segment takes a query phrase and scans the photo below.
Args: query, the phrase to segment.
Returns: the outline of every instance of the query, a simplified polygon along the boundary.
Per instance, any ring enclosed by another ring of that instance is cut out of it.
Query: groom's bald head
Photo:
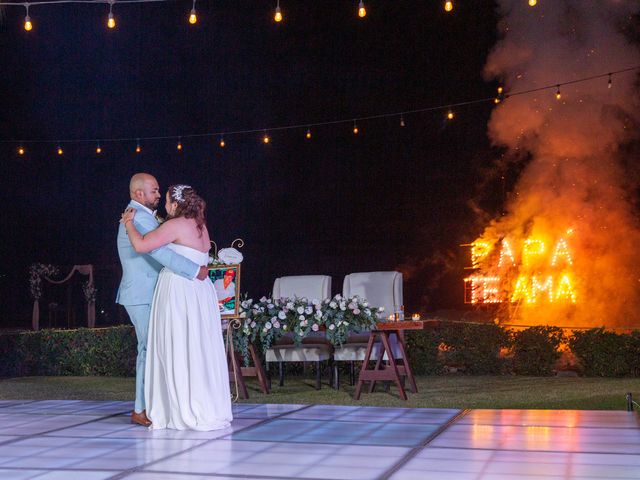
[[[132,199],[152,210],[157,208],[161,196],[159,192],[159,186],[156,178],[149,174],[145,173],[136,173],[131,178],[129,187],[131,200]]]

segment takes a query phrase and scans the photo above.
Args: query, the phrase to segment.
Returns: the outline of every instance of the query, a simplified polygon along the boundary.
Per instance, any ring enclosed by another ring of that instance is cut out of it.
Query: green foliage
[[[118,326],[104,329],[44,330],[36,332],[0,335],[0,376],[5,377],[37,375],[67,375],[84,376],[88,375],[109,376],[126,376],[135,374],[135,364],[137,352],[137,342],[134,329],[130,326]]]
[[[503,327],[495,324],[479,324],[448,322],[443,322],[441,328],[441,341],[443,345],[443,362],[448,365],[452,364],[463,368],[465,372],[473,374],[488,374],[501,373],[504,369],[504,361],[499,355],[501,349],[509,346],[510,340],[508,333]]]
[[[545,326],[537,326],[518,331],[512,332],[513,367],[514,373],[522,375],[543,376],[552,375],[555,364],[561,356],[559,348],[564,339],[563,330],[557,327]]]
[[[436,374],[442,372],[442,366],[438,359],[438,347],[440,343],[440,337],[439,332],[432,330],[421,330],[419,331],[408,331],[406,337],[407,353],[413,373],[417,375]]]
[[[578,359],[585,375],[592,376],[622,376],[632,374],[640,365],[640,332],[635,331],[631,334],[620,334],[600,328],[596,328],[584,331],[575,331],[569,341],[569,345],[572,351]]]

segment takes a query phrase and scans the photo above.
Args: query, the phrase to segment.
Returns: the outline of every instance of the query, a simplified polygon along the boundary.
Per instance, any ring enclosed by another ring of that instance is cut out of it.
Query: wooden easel
[[[238,395],[244,399],[248,399],[249,395],[245,380],[246,377],[257,377],[261,391],[266,394],[270,394],[268,386],[266,374],[255,346],[250,342],[248,348],[253,362],[253,366],[249,367],[242,366],[244,362],[239,352],[235,351],[232,339],[226,343],[226,352],[228,361],[230,381],[234,381],[234,373],[238,388]],[[229,322],[227,328],[227,335],[233,335],[233,329],[230,323],[238,317],[228,318]]]

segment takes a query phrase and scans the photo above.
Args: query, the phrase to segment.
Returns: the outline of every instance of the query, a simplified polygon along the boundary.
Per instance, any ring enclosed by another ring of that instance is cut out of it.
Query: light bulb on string
[[[195,5],[196,4],[196,0],[194,0],[193,3],[192,8],[190,12],[189,18],[188,20],[191,25],[193,25],[197,23],[197,17]]]
[[[305,137],[306,135],[306,139],[311,139],[312,136],[311,131],[308,127]]]
[[[365,17],[367,13],[364,4],[363,0],[360,0],[358,7],[358,15],[360,18],[364,18]]]
[[[102,150],[99,142],[97,142],[96,150],[96,154],[101,154],[102,152]]]
[[[180,137],[178,140],[177,146],[176,147],[178,151],[181,151],[183,148]]]
[[[57,148],[57,154],[60,156],[64,154],[63,150],[59,144]]]
[[[225,147],[225,143],[224,136],[221,136],[219,141],[219,145],[222,149],[223,148]]]
[[[25,151],[24,147],[21,145],[20,145],[17,151],[20,156],[24,155]]]
[[[400,127],[405,127],[405,123],[403,115],[401,113],[400,120]]]
[[[562,99],[561,98],[560,85],[557,85],[557,89],[555,94],[555,98],[558,100]]]
[[[537,0],[528,0],[528,2],[529,6],[533,7],[537,5]]]
[[[113,5],[115,2],[115,0],[110,0],[109,3],[109,11],[107,25],[109,29],[114,29],[116,25],[116,22],[113,13]]]
[[[451,110],[450,109],[447,113],[446,118],[449,120],[453,120],[455,115],[454,116],[454,112]]]
[[[141,148],[140,141],[141,140],[137,139],[136,148],[135,147],[135,152],[139,154],[140,152],[141,154]]]
[[[449,0],[444,2],[444,10],[447,12],[451,12],[453,9],[453,2]]]
[[[279,5],[279,0],[277,0],[277,5],[275,10],[274,21],[277,22],[281,22],[283,19],[283,17],[281,9]]]
[[[355,119],[354,121],[353,130],[353,134],[356,135],[359,133],[359,130]]]
[[[263,142],[264,144],[268,144],[270,142],[270,138],[265,129],[263,137]]]
[[[610,73],[608,77],[608,83],[607,88],[610,89],[612,88],[612,74]]]
[[[26,10],[26,14],[24,22],[24,27],[25,31],[30,31],[34,28],[33,27],[31,19],[29,15],[29,3],[26,3],[25,6]]]

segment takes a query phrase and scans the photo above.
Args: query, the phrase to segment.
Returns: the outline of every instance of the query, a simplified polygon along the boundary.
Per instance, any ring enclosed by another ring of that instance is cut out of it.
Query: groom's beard
[[[159,200],[155,200],[157,201],[150,202],[146,202],[145,201],[144,206],[153,211],[157,209],[159,202]]]

